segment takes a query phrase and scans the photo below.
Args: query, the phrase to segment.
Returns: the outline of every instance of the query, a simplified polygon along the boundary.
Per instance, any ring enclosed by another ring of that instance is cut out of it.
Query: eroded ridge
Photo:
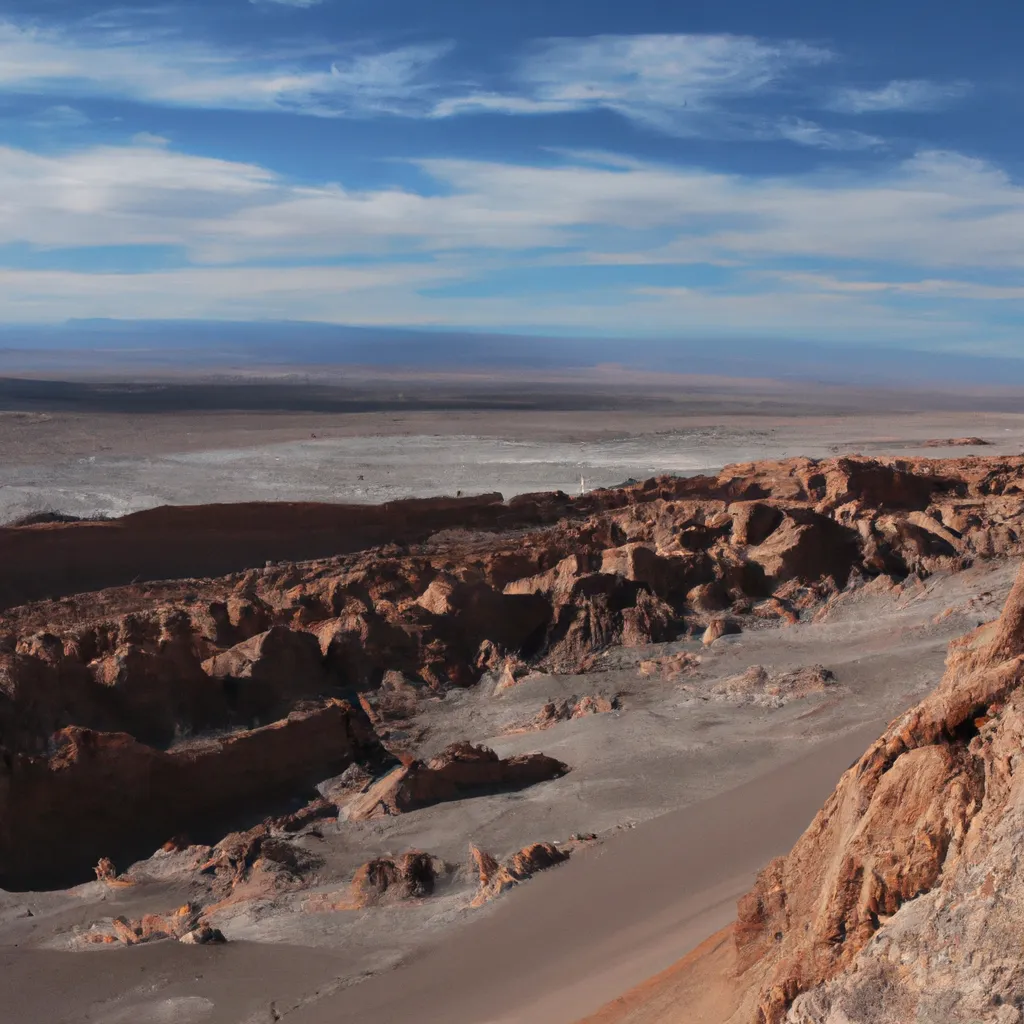
[[[13,889],[82,882],[101,856],[122,864],[185,832],[207,843],[317,797],[313,785],[352,768],[361,781],[342,799],[374,792],[370,814],[394,813],[414,790],[456,799],[516,775],[516,786],[552,779],[571,767],[549,759],[505,768],[466,748],[435,769],[418,755],[415,721],[422,702],[486,680],[499,693],[538,671],[585,672],[604,649],[703,636],[708,645],[738,631],[794,622],[872,580],[891,581],[1024,551],[1017,529],[1024,506],[1024,459],[881,460],[844,458],[818,462],[802,459],[728,467],[718,477],[665,478],[572,500],[560,494],[409,505],[359,529],[375,543],[391,530],[390,542],[370,548],[354,535],[350,553],[314,561],[264,565],[226,576],[141,583],[9,608],[0,619],[0,885]],[[894,764],[914,753],[921,763],[905,780],[916,792],[940,775],[959,796],[956,808],[935,807],[934,849],[952,848],[986,790],[963,730],[967,715],[946,738],[894,753]],[[31,539],[43,579],[78,546],[91,557],[128,537],[126,558],[144,542],[160,544],[174,511],[100,524],[46,524],[6,530],[6,539]],[[873,897],[879,919],[933,881],[932,854],[916,847],[897,855],[902,867]],[[312,513],[247,507],[249,536],[260,526],[286,531]],[[843,910],[832,927],[833,938],[870,934],[872,920]],[[895,808],[903,769],[889,766],[876,785]],[[748,929],[750,963],[762,960],[756,913]],[[479,786],[444,785],[467,767],[479,775]],[[225,530],[231,511],[216,506],[210,520]],[[991,703],[978,699],[967,708],[977,719]],[[190,568],[203,561],[200,549],[181,561]],[[772,914],[767,888],[761,918]]]

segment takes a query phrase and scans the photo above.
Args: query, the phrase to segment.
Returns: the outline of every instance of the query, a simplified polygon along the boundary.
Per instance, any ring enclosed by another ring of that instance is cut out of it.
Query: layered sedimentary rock
[[[381,509],[289,505],[157,510],[105,523],[51,523],[0,529],[6,609],[0,623],[0,886],[85,878],[98,859],[147,852],[185,830],[226,828],[226,816],[270,814],[272,799],[307,799],[312,787],[356,762],[371,779],[393,753],[415,753],[403,724],[415,718],[420,702],[488,677],[499,690],[539,671],[585,672],[602,650],[797,621],[846,589],[966,566],[974,559],[1023,553],[1024,458],[885,460],[848,458],[733,465],[715,477],[663,478],[571,499],[562,494],[396,503]],[[447,766],[406,765],[389,781],[384,806],[452,798],[467,789],[450,781],[472,761],[473,792],[501,784],[490,761],[456,759]],[[96,587],[160,575],[163,582]],[[927,770],[957,772],[957,765],[928,764]],[[281,563],[280,558],[317,557],[318,561]]]
[[[312,788],[317,781],[338,773],[355,760],[381,760],[387,758],[365,720],[344,702],[330,701],[312,711],[296,712],[268,726],[165,751],[152,748],[123,733],[100,733],[72,726],[55,734],[51,757],[8,753],[0,763],[0,886],[11,889],[81,881],[102,857],[114,855],[121,859],[144,856],[178,833],[204,833],[227,817],[268,811],[276,802]]]
[[[1000,618],[952,644],[945,677],[930,696],[895,722],[842,779],[835,792],[791,852],[768,866],[740,905],[735,936],[739,985],[749,992],[743,1009],[733,1020],[782,1024],[835,1024],[846,1021],[1020,1021],[1024,976],[1019,908],[1024,889],[1020,866],[1024,848],[1024,778],[1020,771],[1024,739],[1024,575],[1022,571]]]

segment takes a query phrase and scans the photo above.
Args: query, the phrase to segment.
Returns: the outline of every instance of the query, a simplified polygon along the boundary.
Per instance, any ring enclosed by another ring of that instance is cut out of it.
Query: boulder
[[[702,637],[702,642],[705,647],[710,646],[724,636],[740,634],[741,630],[738,624],[732,619],[725,617],[720,617],[715,619],[709,624]]]
[[[415,850],[409,851],[397,858],[385,857],[375,858],[359,868],[351,884],[350,902],[353,907],[362,908],[383,903],[425,898],[433,894],[437,878],[444,866],[428,854]]]
[[[570,854],[551,843],[544,842],[532,844],[522,849],[500,864],[490,855],[471,846],[471,864],[478,874],[481,883],[472,901],[472,906],[479,907],[529,879],[536,873],[565,862],[570,858]]]
[[[344,810],[349,821],[358,821],[403,813],[443,802],[497,792],[515,790],[560,777],[569,771],[568,765],[540,753],[519,755],[503,760],[491,749],[466,743],[455,743],[427,762],[415,761],[394,770],[351,801]]]

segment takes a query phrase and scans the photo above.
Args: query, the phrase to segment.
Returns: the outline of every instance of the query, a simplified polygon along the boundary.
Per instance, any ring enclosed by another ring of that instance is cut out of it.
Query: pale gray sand
[[[309,1024],[441,1021],[451,1024],[533,1021],[567,1024],[670,963],[732,915],[732,902],[759,866],[792,843],[844,769],[892,717],[936,685],[949,639],[996,614],[1017,567],[1001,561],[885,594],[853,593],[825,622],[751,632],[719,643],[703,658],[700,680],[642,679],[635,666],[643,656],[672,654],[686,644],[608,654],[605,671],[527,681],[500,698],[484,687],[439,702],[427,713],[425,751],[457,738],[490,741],[501,754],[538,748],[565,760],[574,769],[562,779],[517,793],[461,801],[379,821],[323,827],[323,839],[301,840],[325,858],[323,891],[342,889],[357,865],[378,853],[420,848],[454,862],[463,861],[471,839],[500,857],[537,840],[563,840],[576,830],[602,832],[602,842],[478,912],[466,907],[465,887],[414,904],[361,911],[308,912],[301,897],[284,896],[272,905],[226,911],[215,920],[232,940],[224,950],[184,950],[172,942],[122,951],[62,952],[76,932],[119,913],[167,912],[186,897],[173,883],[112,891],[97,883],[66,893],[0,896],[0,1003],[22,1024],[78,1024],[129,1020],[245,1024],[281,1019]],[[836,672],[837,688],[777,708],[710,699],[710,684],[756,663],[783,669],[816,662]],[[541,733],[504,735],[504,727],[534,713],[550,697],[597,692],[622,693],[625,711],[564,723]]]
[[[846,733],[749,783],[645,823],[599,849],[587,852],[573,865],[539,876],[504,906],[415,957],[394,973],[382,974],[331,999],[298,1010],[287,1019],[295,1024],[332,1024],[340,1020],[372,1024],[557,1024],[568,1024],[673,963],[735,916],[735,899],[751,886],[756,871],[771,857],[787,851],[848,767],[887,724],[881,719]]]
[[[625,417],[609,413],[604,431],[595,424],[585,431],[563,432],[554,424],[547,433],[517,416],[460,423],[436,413],[429,434],[422,415],[406,426],[361,418],[363,426],[385,428],[381,433],[349,434],[331,422],[320,428],[314,419],[305,439],[260,443],[274,429],[218,432],[214,420],[198,419],[194,433],[177,426],[179,450],[166,450],[167,438],[154,437],[150,446],[130,438],[130,453],[120,454],[115,424],[106,422],[92,445],[82,433],[67,442],[65,455],[58,439],[29,462],[11,458],[0,467],[0,523],[39,510],[55,510],[79,516],[120,515],[160,505],[279,500],[378,503],[409,497],[500,492],[506,497],[528,492],[560,490],[571,494],[657,475],[713,472],[730,463],[797,456],[824,458],[842,452],[929,456],[1016,453],[1024,449],[1024,417],[938,414],[897,417],[819,417],[772,421],[733,416],[668,420],[640,413]],[[993,444],[978,448],[923,448],[922,440],[961,435],[966,431],[983,434]],[[485,427],[486,433],[462,433],[459,427]],[[0,448],[7,422],[0,415]],[[136,422],[125,420],[124,430],[136,430]],[[345,436],[322,436],[335,429]]]

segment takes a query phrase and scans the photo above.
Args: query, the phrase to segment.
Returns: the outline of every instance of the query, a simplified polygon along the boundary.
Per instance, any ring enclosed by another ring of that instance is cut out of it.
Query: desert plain
[[[8,594],[3,613],[6,744],[19,759],[8,786],[40,787],[39,822],[22,834],[12,830],[32,809],[8,810],[0,914],[0,1002],[11,1020],[43,1024],[113,1022],[570,1024],[670,966],[729,923],[761,867],[793,845],[846,770],[887,726],[939,682],[950,641],[998,615],[1016,574],[1024,399],[1011,393],[890,392],[788,382],[643,377],[607,371],[522,384],[491,378],[323,378],[7,381],[0,389],[0,513],[9,549],[84,550],[149,508],[227,503],[326,503],[410,510],[390,540],[287,560],[251,556],[227,572],[103,580],[96,593]],[[238,738],[345,707],[354,753],[316,779],[316,757],[274,801],[252,799],[260,772],[245,763],[238,807],[222,803],[183,837],[140,795],[140,842],[101,792],[123,764],[187,764],[189,785],[210,786]],[[536,766],[535,776],[433,790],[466,744],[492,749],[502,764]],[[166,662],[224,704],[160,704],[152,687],[175,685]],[[95,803],[77,812],[53,778],[80,772]],[[422,529],[406,499],[459,498]],[[70,850],[80,830],[111,849],[85,863]],[[55,688],[52,708],[25,696],[30,670]],[[423,798],[387,786],[408,771],[426,778]],[[263,687],[249,711],[232,704],[254,679]],[[87,729],[47,746],[50,729]],[[117,750],[91,736],[131,735]],[[317,682],[292,685],[298,664]],[[209,749],[210,777],[195,773]],[[69,719],[68,693],[84,695]]]

